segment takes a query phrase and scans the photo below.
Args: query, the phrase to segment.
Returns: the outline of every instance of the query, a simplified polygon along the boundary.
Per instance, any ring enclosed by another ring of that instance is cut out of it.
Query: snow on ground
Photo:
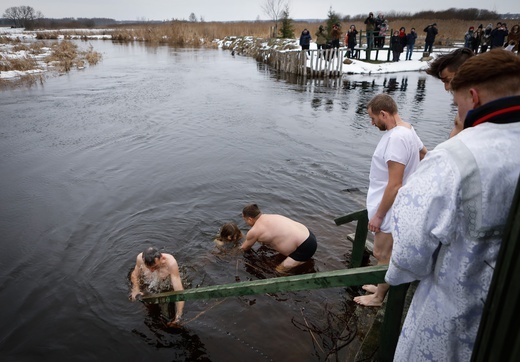
[[[428,66],[428,61],[420,61],[423,55],[422,48],[418,48],[413,53],[412,60],[408,61],[404,60],[406,56],[404,51],[401,55],[402,59],[398,62],[392,62],[370,63],[362,60],[352,59],[352,64],[343,64],[343,72],[350,74],[365,74],[388,73],[425,70]],[[0,78],[5,79],[14,78],[24,75],[45,72],[48,66],[41,60],[50,54],[50,48],[44,48],[42,53],[37,55],[30,54],[30,52],[22,50],[14,51],[14,44],[5,44],[0,42],[0,63],[2,58],[31,57],[35,57],[41,69],[37,69],[28,71],[4,71],[0,72]],[[105,34],[110,30],[106,29],[87,30],[83,29],[76,30],[72,29],[65,30],[53,30],[48,32],[72,34],[67,38],[74,39],[79,39],[86,36],[90,39],[110,39],[110,35]],[[32,31],[25,31],[19,28],[4,28],[0,27],[0,37],[7,37],[13,39],[19,38],[22,43],[29,43],[36,40],[36,32]],[[453,49],[434,49],[433,56],[447,52]],[[387,51],[380,51],[379,59],[386,59],[387,55]],[[316,49],[316,43],[311,43],[311,49]],[[297,38],[294,42],[295,47],[299,48]],[[64,39],[65,35],[60,35],[57,39]],[[365,51],[362,50],[361,57],[365,57]],[[376,51],[372,51],[372,58],[374,59]],[[47,32],[46,30],[37,32]]]

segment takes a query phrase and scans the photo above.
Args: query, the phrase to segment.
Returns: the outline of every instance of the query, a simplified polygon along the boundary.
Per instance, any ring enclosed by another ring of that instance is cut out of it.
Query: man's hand
[[[380,227],[382,223],[384,218],[374,215],[369,221],[368,226],[368,230],[372,232],[380,232]]]
[[[183,319],[179,316],[175,318],[175,320],[168,322],[167,325],[169,327],[176,328],[180,328],[182,326],[181,319]]]
[[[133,301],[135,301],[138,295],[143,295],[143,293],[139,290],[133,290],[130,296],[130,300]]]

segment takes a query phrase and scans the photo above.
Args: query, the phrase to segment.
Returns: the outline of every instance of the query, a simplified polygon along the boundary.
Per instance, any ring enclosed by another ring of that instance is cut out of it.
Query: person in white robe
[[[386,280],[390,286],[420,280],[415,293],[401,332],[394,357],[394,361],[469,361],[471,356],[508,213],[520,172],[520,58],[505,51],[498,49],[467,60],[459,69],[451,83],[460,118],[464,123],[464,130],[455,137],[444,142],[428,153],[415,172],[400,190],[393,206],[393,230],[394,246]]]

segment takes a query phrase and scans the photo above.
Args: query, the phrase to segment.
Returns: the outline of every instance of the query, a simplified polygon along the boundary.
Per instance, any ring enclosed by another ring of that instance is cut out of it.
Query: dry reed
[[[123,42],[140,41],[158,44],[168,44],[178,46],[214,46],[214,40],[220,40],[230,36],[251,36],[257,38],[268,38],[274,26],[273,22],[193,22],[174,21],[160,24],[137,24],[130,26],[122,26],[115,28],[111,33],[113,40]],[[463,41],[464,35],[470,26],[478,27],[482,23],[484,27],[489,23],[495,24],[495,20],[477,21],[447,20],[417,19],[396,19],[388,18],[390,29],[398,29],[403,26],[409,31],[413,26],[418,34],[418,45],[424,43],[425,34],[423,30],[428,24],[436,22],[439,32],[435,44],[450,46],[454,43]],[[293,23],[295,38],[305,29],[309,29],[313,37],[320,24],[325,26],[325,22],[311,22],[299,21]],[[361,20],[350,22],[343,22],[342,27],[345,33],[350,25],[356,25],[357,30],[364,30],[365,26]]]

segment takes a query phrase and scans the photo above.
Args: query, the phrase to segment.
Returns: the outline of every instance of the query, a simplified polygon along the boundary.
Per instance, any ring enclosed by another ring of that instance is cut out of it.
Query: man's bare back
[[[290,255],[293,252],[309,237],[310,233],[306,226],[298,222],[292,220],[284,216],[275,214],[261,214],[247,234],[245,244],[247,245],[248,240],[255,242],[259,242],[277,251],[286,256]],[[245,249],[243,244],[242,248]]]
[[[246,239],[239,249],[247,251],[257,242],[261,243],[273,249],[286,256],[286,258],[276,269],[280,272],[285,272],[311,259],[315,252],[317,247],[317,241],[315,235],[304,225],[279,214],[263,214],[256,204],[251,204],[244,207],[242,214],[245,221],[251,228],[247,234]]]

